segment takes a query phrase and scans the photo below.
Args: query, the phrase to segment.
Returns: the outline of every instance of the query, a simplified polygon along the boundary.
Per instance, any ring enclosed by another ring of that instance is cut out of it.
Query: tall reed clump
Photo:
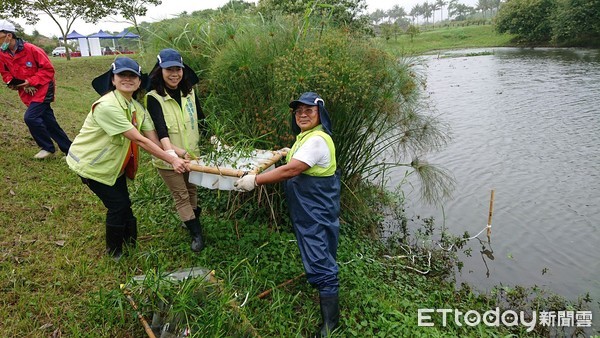
[[[352,188],[394,166],[412,167],[416,173],[423,174],[426,197],[431,200],[449,193],[452,181],[449,175],[433,166],[413,159],[445,144],[447,137],[443,128],[436,119],[421,108],[419,97],[424,87],[424,79],[414,66],[416,60],[401,58],[383,51],[369,39],[351,31],[328,25],[325,18],[278,16],[265,20],[259,15],[237,15],[230,13],[218,15],[207,20],[198,19],[196,23],[188,22],[178,28],[172,26],[164,31],[155,30],[159,41],[172,41],[172,46],[182,51],[189,63],[204,66],[200,71],[205,106],[211,121],[227,133],[225,139],[234,143],[240,140],[254,140],[255,148],[272,149],[291,146],[294,140],[290,127],[291,115],[287,104],[305,91],[315,91],[323,97],[332,120],[338,161],[345,186]]]

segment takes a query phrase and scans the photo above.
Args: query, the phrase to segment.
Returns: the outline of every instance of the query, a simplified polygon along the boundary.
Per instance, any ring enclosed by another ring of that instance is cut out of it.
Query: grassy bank
[[[406,55],[417,55],[434,52],[440,50],[469,48],[500,47],[512,45],[511,41],[513,36],[509,34],[499,34],[495,32],[492,25],[475,25],[463,27],[444,27],[420,32],[412,38],[406,34],[401,35],[396,38],[392,37],[385,44],[391,51],[400,52]]]
[[[276,288],[266,299],[258,299],[258,294],[300,274],[303,270],[289,224],[268,222],[268,195],[256,193],[263,202],[261,210],[252,210],[237,198],[237,193],[201,191],[201,199],[207,247],[200,255],[189,250],[189,236],[180,226],[168,191],[150,164],[148,156],[143,156],[139,176],[130,187],[135,213],[139,220],[140,246],[117,264],[104,255],[104,207],[67,167],[61,156],[41,162],[32,159],[37,149],[22,120],[23,106],[13,91],[0,87],[0,129],[3,153],[0,159],[3,177],[0,187],[0,293],[0,331],[4,337],[47,337],[56,331],[70,337],[145,337],[144,330],[118,287],[136,275],[160,276],[166,272],[197,265],[214,271],[220,282],[219,289],[195,281],[182,286],[160,284],[161,278],[150,279],[134,288],[134,295],[148,321],[162,299],[173,305],[171,312],[184,315],[182,321],[192,328],[195,337],[236,337],[250,335],[269,337],[287,337],[306,336],[316,327],[320,319],[316,293],[302,278],[284,287]],[[372,238],[352,234],[344,228],[344,218],[338,256],[340,264],[342,327],[336,337],[492,337],[505,336],[510,333],[505,327],[457,326],[451,321],[444,328],[440,317],[434,317],[435,327],[418,327],[417,315],[418,308],[456,308],[462,311],[478,310],[482,313],[497,305],[494,299],[474,295],[467,290],[455,291],[453,282],[447,280],[446,272],[453,262],[450,256],[434,251],[430,260],[426,250],[408,249],[399,242],[388,248]],[[69,136],[74,137],[82,124],[90,105],[97,97],[90,85],[92,78],[108,68],[111,58],[98,57],[56,61],[57,77],[57,102],[53,105],[57,118]],[[360,195],[366,210],[376,210],[377,204]],[[524,334],[524,327],[514,327],[513,334]],[[374,217],[352,220],[366,222],[377,220],[377,213]],[[422,274],[413,269],[430,272]]]

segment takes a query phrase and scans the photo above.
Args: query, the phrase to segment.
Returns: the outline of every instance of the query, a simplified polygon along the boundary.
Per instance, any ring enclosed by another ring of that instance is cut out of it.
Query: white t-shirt
[[[329,166],[331,161],[329,149],[325,140],[323,137],[317,135],[309,138],[306,142],[301,145],[293,155],[292,158],[303,162],[312,167],[315,165],[325,168]]]

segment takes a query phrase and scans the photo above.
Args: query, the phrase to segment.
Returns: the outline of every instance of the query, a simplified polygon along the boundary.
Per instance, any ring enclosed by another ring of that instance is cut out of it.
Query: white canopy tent
[[[113,49],[114,47],[114,36],[101,30],[96,33],[92,34],[88,36],[88,40],[90,45],[90,49],[92,53],[93,56],[103,55],[102,50],[102,48],[100,44],[100,39],[112,39],[113,43]]]
[[[89,44],[90,50],[90,55],[93,56],[101,56],[102,54],[102,50],[100,44],[99,38],[92,38],[88,37],[87,39]]]
[[[67,34],[66,39],[68,40],[73,39],[77,39],[79,45],[79,49],[81,53],[81,56],[84,57],[90,56],[90,52],[87,37],[73,30],[71,33]]]

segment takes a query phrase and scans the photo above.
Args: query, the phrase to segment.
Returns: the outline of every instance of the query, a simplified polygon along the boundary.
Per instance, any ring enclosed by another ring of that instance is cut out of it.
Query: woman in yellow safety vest
[[[66,158],[68,166],[80,176],[82,180],[100,199],[107,209],[106,220],[106,252],[117,260],[121,257],[123,244],[135,245],[137,237],[137,220],[133,214],[127,186],[126,177],[134,179],[138,163],[138,145],[153,155],[170,163],[177,172],[181,173],[187,170],[185,160],[172,156],[161,149],[152,122],[144,108],[135,98],[142,83],[141,67],[134,60],[125,57],[115,59],[108,71],[93,80],[92,84],[94,88],[102,97],[94,102],[79,133],[71,145]]]
[[[322,322],[315,336],[326,337],[339,326],[339,292],[338,268],[336,257],[339,233],[340,191],[340,177],[336,162],[335,146],[331,137],[332,125],[323,99],[317,93],[305,92],[296,100],[290,102],[289,106],[292,110],[292,129],[296,135],[296,140],[286,158],[287,164],[280,166],[273,170],[256,175],[246,175],[233,184],[239,191],[252,191],[256,186],[283,181],[290,215],[307,278],[310,284],[319,290],[319,297]]]
[[[198,145],[202,131],[202,124],[204,117],[199,100],[195,94],[193,87],[198,81],[198,77],[183,61],[182,57],[178,51],[169,48],[161,50],[157,57],[157,62],[150,74],[150,90],[146,96],[146,105],[155,126],[161,145],[165,151],[175,157],[192,158],[198,155],[199,149]],[[197,203],[197,186],[189,182],[189,173],[177,173],[170,164],[155,157],[153,163],[169,189],[174,200],[176,209],[181,220],[188,229],[192,237],[191,248],[193,252],[200,252],[204,247],[200,217],[200,208]]]

